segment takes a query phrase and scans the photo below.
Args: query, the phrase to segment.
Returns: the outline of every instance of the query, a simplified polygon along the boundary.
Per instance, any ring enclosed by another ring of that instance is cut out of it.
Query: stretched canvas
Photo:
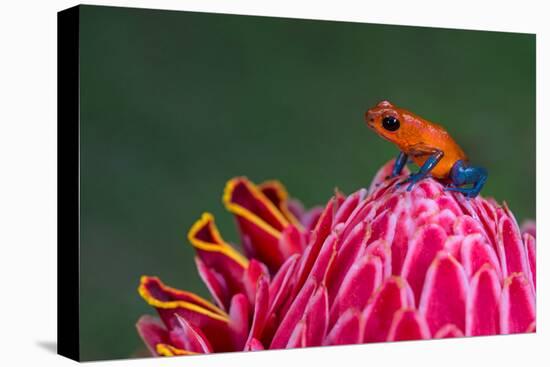
[[[535,180],[535,34],[526,34],[345,22],[81,5],[59,12],[59,222],[58,353],[80,361],[151,357],[209,358],[206,354],[475,336],[536,332]]]

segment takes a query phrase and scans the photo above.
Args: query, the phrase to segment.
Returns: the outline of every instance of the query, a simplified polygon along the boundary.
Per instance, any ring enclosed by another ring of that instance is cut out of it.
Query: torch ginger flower
[[[223,198],[226,208],[235,215],[240,232],[244,256],[223,239],[211,214],[205,213],[190,229],[188,236],[196,251],[196,266],[214,301],[208,301],[192,293],[168,287],[155,277],[143,276],[138,291],[146,302],[157,310],[160,319],[144,315],[137,323],[138,331],[153,355],[169,356],[232,351],[273,349],[419,339],[531,332],[535,330],[535,303],[536,273],[534,227],[522,234],[513,215],[506,205],[500,206],[493,200],[480,197],[468,199],[461,194],[444,191],[442,184],[431,178],[420,181],[410,193],[396,185],[403,177],[386,179],[393,165],[392,160],[379,171],[369,189],[362,189],[348,196],[337,192],[324,207],[306,211],[295,201],[289,200],[283,186],[277,182],[268,182],[257,186],[242,176],[228,181]]]

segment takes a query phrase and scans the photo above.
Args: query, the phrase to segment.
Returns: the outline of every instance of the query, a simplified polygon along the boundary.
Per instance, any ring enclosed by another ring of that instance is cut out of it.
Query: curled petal
[[[427,272],[419,307],[419,311],[426,319],[432,334],[436,334],[439,329],[446,324],[455,324],[462,332],[465,328],[465,315],[468,286],[467,278],[463,268],[452,256],[444,252],[440,252]]]
[[[403,266],[402,273],[402,277],[406,279],[415,294],[415,302],[419,300],[427,270],[438,252],[444,248],[447,236],[445,232],[439,225],[434,224],[430,224],[420,228],[415,235],[409,247]]]
[[[231,295],[227,283],[224,277],[210,268],[206,266],[202,260],[198,257],[195,257],[195,261],[198,273],[201,278],[207,287],[210,293],[216,302],[224,311],[228,311]]]
[[[258,186],[259,190],[268,198],[288,221],[290,223],[297,227],[300,231],[304,229],[298,219],[289,206],[288,194],[286,189],[282,183],[276,180],[273,180],[264,182]]]
[[[240,228],[242,237],[249,239],[255,255],[273,271],[276,271],[283,262],[285,258],[284,254],[279,250],[278,244],[282,232],[290,223],[273,203],[267,197],[260,189],[247,179],[243,177],[238,177],[229,181],[226,185],[223,197],[223,201],[228,211],[235,215]]]
[[[328,334],[324,341],[323,345],[336,345],[357,344],[362,342],[363,338],[363,331],[364,327],[361,312],[355,309],[348,309],[340,316],[333,327]]]
[[[155,356],[157,355],[156,346],[159,344],[164,344],[168,343],[169,339],[168,332],[162,323],[157,318],[147,315],[143,315],[138,321],[136,325],[138,333],[151,353]]]
[[[483,335],[493,335],[499,333],[499,307],[501,292],[501,288],[499,278],[494,268],[486,264],[473,276],[468,295],[466,310],[466,328],[465,333],[468,336]]]
[[[195,248],[198,256],[204,265],[223,277],[227,285],[230,295],[240,292],[242,288],[242,277],[244,272],[248,266],[249,262],[245,257],[238,252],[222,238],[215,224],[213,216],[209,213],[204,213],[200,219],[190,228],[188,235],[188,239]],[[224,299],[226,307],[228,299]]]
[[[405,281],[396,276],[390,278],[383,284],[381,288],[373,297],[373,299],[366,308],[364,312],[365,323],[364,336],[364,342],[378,342],[387,340],[388,336],[388,332],[394,317],[395,312],[403,308],[414,308],[414,301],[412,292]]]
[[[429,339],[430,337],[430,332],[427,324],[423,316],[413,309],[401,309],[395,313],[392,323],[389,330],[388,341],[402,341],[406,340]]]
[[[196,354],[196,353],[181,349],[175,347],[168,344],[165,344],[161,343],[156,345],[156,354],[160,356],[178,356],[191,355]]]
[[[150,305],[156,308],[160,317],[166,326],[170,329],[178,325],[175,316],[177,315],[181,316],[194,325],[202,330],[215,351],[225,351],[232,350],[234,345],[232,332],[229,328],[230,317],[225,312],[209,302],[198,296],[192,293],[179,290],[164,285],[158,278],[154,277],[142,276],[138,291],[144,300]]]
[[[501,333],[505,334],[518,333],[522,333],[527,331],[535,320],[536,316],[535,307],[535,301],[533,291],[524,275],[520,273],[514,273],[505,280],[500,303],[500,325]]]
[[[177,348],[191,352],[198,353],[211,353],[212,351],[210,344],[202,332],[188,322],[182,317],[176,314],[177,326],[170,331],[171,344]]]

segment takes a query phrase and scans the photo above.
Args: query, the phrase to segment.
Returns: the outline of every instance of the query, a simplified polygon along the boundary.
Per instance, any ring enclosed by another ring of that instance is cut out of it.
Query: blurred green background
[[[225,182],[235,175],[245,175],[257,182],[271,178],[281,179],[291,194],[308,206],[326,202],[336,186],[348,193],[367,185],[378,168],[397,153],[396,148],[373,134],[362,122],[365,110],[385,98],[428,119],[444,124],[474,162],[488,168],[490,175],[483,194],[507,201],[519,220],[535,217],[535,35],[303,20],[86,6],[81,10],[81,330],[81,357],[86,360],[130,357],[143,347],[133,325],[142,313],[156,313],[135,292],[142,274],[158,275],[168,284],[207,296],[193,264],[193,251],[186,239],[187,230],[203,211],[212,211],[226,240],[237,241],[233,217],[222,208],[221,197]]]

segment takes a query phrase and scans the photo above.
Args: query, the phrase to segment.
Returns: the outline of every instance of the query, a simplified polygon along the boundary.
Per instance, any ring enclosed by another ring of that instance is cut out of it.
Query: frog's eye
[[[392,116],[385,116],[382,121],[382,125],[386,130],[391,131],[395,131],[400,128],[400,123],[398,119],[396,117]]]

